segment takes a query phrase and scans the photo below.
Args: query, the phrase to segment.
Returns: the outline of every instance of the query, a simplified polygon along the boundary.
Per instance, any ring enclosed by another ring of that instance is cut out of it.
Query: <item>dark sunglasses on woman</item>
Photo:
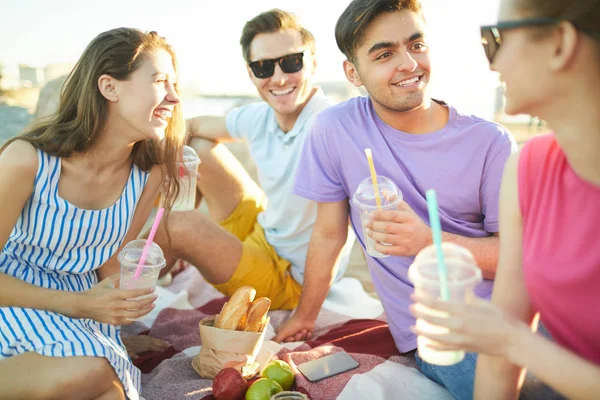
[[[556,19],[544,18],[529,18],[515,21],[500,22],[495,25],[482,26],[481,29],[482,44],[484,48],[485,53],[490,64],[492,63],[502,43],[501,31],[509,30],[524,27],[544,26],[558,23],[560,21]]]
[[[487,58],[490,64],[492,63],[502,43],[502,39],[501,32],[522,27],[539,27],[561,23],[561,19],[547,18],[527,18],[521,20],[501,22],[495,25],[482,26],[481,29],[482,44],[484,48]],[[577,29],[590,35],[599,35],[598,31],[593,30],[580,27],[571,22]]]
[[[278,64],[283,72],[287,74],[300,71],[303,67],[303,59],[304,51],[299,53],[289,54],[284,56],[272,59],[265,59],[252,62],[248,64],[256,78],[263,79],[269,78],[273,76],[275,69],[275,65]]]

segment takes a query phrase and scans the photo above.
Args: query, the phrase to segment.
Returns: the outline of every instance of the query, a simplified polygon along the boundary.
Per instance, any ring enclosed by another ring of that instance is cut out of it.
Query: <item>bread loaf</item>
[[[217,328],[235,330],[239,329],[241,324],[244,320],[246,315],[256,295],[256,290],[249,286],[244,286],[237,289],[228,301],[223,307],[220,314],[216,318],[214,325]]]
[[[267,317],[266,317],[271,305],[271,300],[265,297],[262,297],[255,300],[250,307],[246,318],[246,322],[243,330],[251,332],[262,332],[263,329],[266,323]]]

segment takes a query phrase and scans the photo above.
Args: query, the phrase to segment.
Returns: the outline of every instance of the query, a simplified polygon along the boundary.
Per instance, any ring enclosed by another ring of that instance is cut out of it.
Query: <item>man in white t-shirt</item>
[[[209,209],[210,218],[198,211],[173,212],[168,223],[172,246],[168,252],[171,264],[177,258],[186,260],[196,267],[215,288],[229,296],[240,286],[249,285],[257,289],[257,295],[271,298],[273,309],[293,309],[298,304],[302,288],[307,249],[317,213],[317,204],[293,194],[292,188],[297,165],[305,139],[316,115],[334,102],[311,83],[316,65],[314,37],[307,30],[301,27],[293,14],[275,9],[259,15],[246,23],[240,40],[249,75],[263,101],[233,109],[224,117],[198,117],[188,120],[188,131],[192,138],[190,144],[199,154],[202,162],[199,168],[198,188]],[[231,153],[218,142],[245,139],[258,170],[260,189]],[[345,271],[354,237],[350,234],[338,263],[338,270],[332,279],[339,279]],[[164,250],[169,248],[163,230],[158,240]]]

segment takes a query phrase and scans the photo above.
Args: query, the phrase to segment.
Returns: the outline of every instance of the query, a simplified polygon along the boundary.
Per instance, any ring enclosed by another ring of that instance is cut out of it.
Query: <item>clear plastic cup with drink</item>
[[[352,204],[360,210],[360,216],[361,222],[367,254],[373,257],[380,258],[388,257],[388,255],[381,253],[375,249],[375,240],[368,235],[368,228],[366,228],[367,222],[371,220],[371,214],[379,209],[377,203],[375,191],[372,179],[369,177],[362,181],[358,187],[352,198]],[[381,210],[394,210],[402,202],[403,198],[401,191],[391,179],[377,174],[377,183],[379,195],[381,203]],[[386,243],[379,243],[383,245],[389,245]]]
[[[182,161],[177,164],[178,172],[180,180],[180,192],[178,196],[175,200],[172,209],[174,211],[187,211],[195,209],[197,171],[200,160],[195,150],[189,146],[183,146]]]
[[[469,251],[456,245],[443,242],[442,247],[444,252],[448,278],[449,300],[455,302],[466,302],[470,297],[475,296],[474,289],[482,280],[482,274],[473,257]],[[438,265],[434,246],[428,246],[419,253],[409,268],[408,277],[413,284],[417,295],[428,298],[440,299],[440,284],[438,272]],[[463,360],[465,355],[464,351],[444,351],[434,350],[429,346],[436,342],[418,335],[417,340],[419,357],[430,364],[446,366],[455,364]],[[417,318],[416,325],[420,330],[436,334],[448,333],[448,329],[434,325]],[[422,305],[418,305],[422,311],[438,317],[448,317],[448,313],[431,310]]]
[[[135,275],[143,249],[146,243],[146,239],[139,239],[130,242],[122,249],[118,256],[121,267],[119,285],[120,288],[129,290],[134,289],[155,288],[160,270],[167,264],[162,250],[156,243],[152,243],[141,271],[140,275],[135,279]],[[152,296],[150,293],[149,295],[137,297],[131,300],[140,300]]]
[[[444,256],[444,260],[453,259],[457,259],[469,263],[476,265],[476,262],[474,257],[470,251],[464,247],[450,242],[442,242],[442,249]],[[415,258],[413,263],[421,262],[428,259],[432,259],[437,262],[437,253],[436,248],[434,244],[431,245],[427,246],[420,251]]]

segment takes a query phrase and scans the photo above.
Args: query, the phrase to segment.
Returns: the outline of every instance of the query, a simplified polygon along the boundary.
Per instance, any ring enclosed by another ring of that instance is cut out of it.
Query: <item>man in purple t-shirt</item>
[[[347,57],[344,68],[348,80],[356,86],[364,86],[370,96],[352,99],[323,111],[316,119],[304,147],[296,175],[295,194],[318,202],[318,218],[310,240],[304,285],[299,305],[293,316],[279,328],[278,338],[304,339],[311,332],[333,276],[333,265],[345,241],[349,216],[351,225],[364,250],[365,244],[359,212],[349,201],[362,180],[369,177],[369,166],[363,150],[371,147],[377,173],[392,179],[401,190],[405,201],[395,210],[377,212],[370,226],[370,236],[391,246],[376,244],[376,250],[392,256],[385,258],[366,257],[374,285],[386,311],[390,329],[400,353],[416,349],[416,337],[409,329],[415,322],[408,309],[413,288],[407,277],[408,268],[417,253],[432,242],[428,221],[425,191],[432,188],[437,191],[444,240],[466,247],[473,253],[487,280],[475,290],[479,296],[490,297],[498,256],[498,198],[501,178],[505,161],[516,146],[508,132],[500,125],[460,113],[454,107],[428,97],[427,90],[431,71],[425,24],[418,1],[398,1],[392,9],[388,0],[353,0],[336,24],[336,38],[339,48]]]

